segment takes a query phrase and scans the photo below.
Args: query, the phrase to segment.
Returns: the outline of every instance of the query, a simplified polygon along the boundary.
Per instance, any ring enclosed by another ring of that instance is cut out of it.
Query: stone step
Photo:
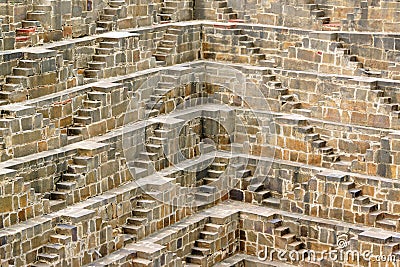
[[[149,137],[149,143],[152,144],[157,145],[161,145],[166,144],[168,140],[167,138],[163,138],[154,136],[150,136],[152,137]]]
[[[335,163],[339,161],[340,161],[340,155],[336,154],[332,154],[334,153],[329,151],[331,150],[328,150],[327,154],[321,153],[323,154],[322,159],[322,160],[326,162]]]
[[[397,231],[398,221],[390,219],[381,219],[376,221],[375,226],[389,231]]]
[[[65,192],[69,192],[73,190],[77,187],[77,183],[76,182],[72,182],[62,181],[63,182],[58,182],[56,185],[56,189],[59,191]]]
[[[330,18],[329,17],[325,17],[321,16],[323,17],[317,17],[317,20],[321,21],[323,24],[328,24],[330,22]]]
[[[132,264],[132,266],[143,267],[151,267],[153,266],[153,262],[151,260],[140,258],[135,258],[129,262],[133,263]]]
[[[107,29],[100,27],[96,27],[95,29],[95,33],[98,34],[99,34],[109,31]]]
[[[51,263],[59,261],[59,255],[53,254],[42,253],[38,253],[37,256],[37,260],[40,261],[44,262]]]
[[[158,154],[160,153],[144,152],[140,152],[139,155],[139,159],[144,160],[149,160],[154,161],[158,159],[160,155]]]
[[[216,192],[217,190],[217,188],[213,186],[201,185],[203,186],[199,186],[199,188],[200,192],[205,193],[212,194]]]
[[[263,200],[271,197],[271,192],[267,190],[262,190],[264,191],[257,192],[253,192],[253,197],[258,203],[262,203]]]
[[[194,255],[206,256],[211,254],[211,250],[208,248],[193,247],[191,251],[191,254]]]
[[[169,33],[165,33],[163,37],[164,40],[168,40],[176,42],[178,38],[178,35]]]
[[[198,264],[202,266],[206,266],[207,262],[207,257],[202,255],[190,255],[186,257],[186,262],[191,263]]]
[[[114,48],[119,48],[120,44],[119,46],[119,42],[103,41],[99,43],[99,47],[102,48],[108,48],[112,49],[110,48],[116,49]]]
[[[34,75],[34,69],[32,68],[26,68],[18,67],[14,67],[13,70],[13,74],[16,76],[30,76]]]
[[[135,174],[134,178],[139,179],[145,177],[149,174],[149,170],[144,168],[136,167],[130,167],[131,171]]]
[[[168,28],[167,31],[167,33],[172,34],[178,35],[182,35],[183,33],[183,29],[177,28]]]
[[[163,154],[163,150],[162,145],[154,144],[146,144],[145,147],[146,145],[146,150],[150,153],[158,153],[156,154],[161,155]]]
[[[379,207],[379,205],[374,203],[368,203],[370,204],[365,204],[361,205],[361,212],[368,213],[375,211],[377,211]]]
[[[197,201],[204,202],[211,202],[215,200],[214,198],[215,198],[214,194],[201,192],[196,192],[195,194],[195,198]]]
[[[161,46],[166,47],[171,47],[171,48],[176,46],[176,41],[172,40],[161,40],[160,43]]]
[[[325,12],[322,10],[315,10],[315,9],[311,11],[311,15],[317,17],[323,17],[325,16]]]
[[[68,165],[68,170],[67,168],[68,173],[79,174],[88,172],[87,171],[87,166],[75,164],[72,164]]]
[[[166,66],[166,62],[165,61],[157,60],[156,61],[156,66],[159,67]]]
[[[156,54],[171,54],[173,52],[173,48],[172,47],[168,47],[158,46],[157,49]]]
[[[126,2],[123,0],[111,0],[107,2],[109,3],[108,4],[112,7],[120,7],[126,5]]]
[[[50,211],[52,212],[56,212],[67,207],[66,201],[64,200],[51,200],[49,201]]]
[[[21,90],[23,90],[23,86],[20,84],[3,84],[2,86],[2,90],[5,91],[7,91],[3,93],[9,92],[13,92]]]
[[[170,138],[174,136],[174,132],[170,130],[161,129],[158,129],[154,130],[154,133],[156,137],[163,138]]]
[[[67,135],[71,136],[76,135],[81,135],[85,132],[86,128],[84,127],[68,127],[67,130]]]
[[[29,82],[28,77],[24,76],[14,76],[8,75],[10,76],[6,76],[6,83],[15,84],[20,84],[25,87],[28,87]]]
[[[150,220],[154,219],[152,217],[152,210],[150,209],[135,209],[132,211],[132,215],[135,217],[142,217],[148,219],[146,220]]]
[[[332,154],[334,151],[332,147],[326,146],[327,147],[322,147],[318,149],[320,153],[325,155],[330,154]]]
[[[313,128],[311,126],[311,131],[309,132],[312,132],[307,134],[306,133],[304,140],[307,141],[315,141],[320,140],[320,135],[317,133],[312,133],[313,132]]]
[[[251,40],[240,40],[239,43],[240,46],[245,46],[246,48],[250,48],[254,47],[254,42]]]
[[[89,100],[93,101],[97,101],[101,102],[102,105],[106,105],[107,103],[107,93],[101,92],[94,91],[90,92],[87,92],[88,98]]]
[[[153,55],[156,59],[156,61],[167,61],[168,59],[171,55],[169,53],[161,52],[157,52]]]
[[[268,221],[268,224],[272,226],[273,229],[277,228],[282,226],[283,222],[281,219],[277,218],[273,219],[272,219]]]
[[[216,12],[218,13],[227,14],[232,13],[233,11],[232,7],[225,7],[221,8],[217,8]]]
[[[210,165],[210,166],[212,170],[221,171],[222,171],[226,170],[227,164],[225,163],[215,162]]]
[[[98,70],[86,69],[85,71],[84,69],[84,74],[86,78],[93,78],[98,79],[103,77],[102,72],[103,74],[102,70]]]
[[[219,236],[218,232],[202,231],[200,233],[200,239],[209,240],[217,240]]]
[[[161,7],[161,13],[164,14],[172,14],[177,10],[173,7]]]
[[[252,176],[251,170],[245,169],[244,170],[240,170],[236,171],[236,177],[239,178],[246,178]]]
[[[357,188],[353,188],[355,189],[350,189],[349,192],[352,198],[356,198],[360,196],[361,196],[362,192],[362,190]],[[352,184],[354,184],[353,182]]]
[[[154,88],[154,94],[158,95],[159,96],[166,96],[170,91],[171,93],[172,88],[164,89],[160,88],[156,88],[155,90]]]
[[[317,140],[311,142],[313,143],[311,143],[313,148],[315,148],[319,149],[325,147],[326,147],[326,143],[328,143],[324,140],[321,139]]]
[[[106,67],[106,63],[105,62],[93,61],[92,62],[88,62],[88,65],[89,69],[96,70],[102,70]]]
[[[54,191],[52,192],[50,192],[50,199],[53,200],[67,200],[68,196],[68,192]]]
[[[150,169],[154,168],[154,163],[153,165],[152,161],[144,160],[136,160],[134,163],[134,167],[137,167],[142,168],[148,170],[152,170]]]
[[[83,126],[88,125],[92,123],[92,119],[91,117],[81,116],[75,116],[77,117],[73,117],[74,125],[76,125]]]
[[[213,178],[203,178],[203,181],[205,185],[208,185],[213,184],[219,181],[219,179]]]
[[[99,55],[112,55],[114,52],[114,48],[103,48],[97,47],[99,48],[95,48],[96,54]]]
[[[367,196],[359,196],[354,199],[354,204],[359,205],[369,204],[370,202],[370,198]]]
[[[215,241],[213,240],[207,240],[201,239],[197,239],[195,242],[195,246],[198,247],[202,248],[206,248],[210,249],[213,243],[215,243]]]
[[[285,226],[280,226],[274,229],[274,235],[281,236],[283,236],[290,233],[290,228]]]
[[[65,224],[58,224],[57,226],[56,224],[55,230],[58,235],[68,236],[71,237],[71,241],[77,241],[78,230],[76,226]],[[52,243],[54,243],[53,241]]]
[[[212,169],[208,169],[207,171],[207,175],[211,178],[217,178],[221,176],[225,171],[214,170]]]
[[[390,104],[392,100],[392,98],[390,97],[379,97],[378,99],[378,103],[381,104]]]
[[[172,19],[173,14],[169,14],[161,13],[156,15],[159,16],[162,22],[163,21],[168,21]]]
[[[291,94],[287,94],[285,95],[281,95],[280,100],[283,102],[294,101],[298,98],[295,95]]]
[[[52,244],[48,244],[44,246],[43,245],[43,249],[44,253],[49,254],[53,254],[61,256],[61,257],[64,256],[66,247],[62,244],[54,243]]]
[[[138,225],[136,226],[142,225],[146,225],[148,221],[147,218],[141,217],[130,217],[128,218],[127,219],[127,224],[134,225]]]
[[[85,110],[86,109],[95,109],[101,107],[102,105],[101,101],[84,100],[83,102]]]
[[[96,23],[98,27],[105,29],[109,31],[113,30],[114,26],[116,23],[113,21],[97,21]]]
[[[144,226],[142,225],[124,225],[126,226],[122,226],[123,233],[125,234],[129,234],[135,236],[139,236],[144,234]]]
[[[312,113],[312,111],[308,109],[300,108],[296,108],[298,109],[293,109],[292,112],[297,114],[302,115],[306,117],[311,117]]]
[[[287,246],[287,249],[290,251],[297,251],[301,249],[305,248],[305,244],[303,242],[299,241],[295,241],[291,243],[290,242]]]
[[[137,207],[147,209],[152,209],[156,207],[157,206],[158,206],[157,202],[154,200],[142,199],[137,201]]]
[[[280,199],[275,198],[271,197],[270,198],[264,199],[262,202],[263,205],[268,207],[275,208],[279,209],[280,207]]]
[[[103,21],[115,21],[117,20],[117,16],[112,14],[108,15],[109,14],[101,14],[100,16],[100,20]]]

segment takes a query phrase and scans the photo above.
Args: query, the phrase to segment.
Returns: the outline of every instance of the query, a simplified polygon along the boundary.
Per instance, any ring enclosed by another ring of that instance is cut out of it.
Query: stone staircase
[[[341,62],[341,66],[347,68],[353,69],[354,73],[354,75],[360,75],[370,77],[382,77],[382,72],[378,70],[372,70],[364,66],[363,63],[358,61],[357,55],[351,54],[350,48],[348,48],[348,44],[343,43],[339,44],[342,47],[337,47],[335,52],[336,56],[338,56],[342,58],[342,60],[336,62]]]
[[[235,36],[237,36],[238,44],[240,48],[240,54],[243,55],[248,55],[249,57],[249,62],[247,63],[254,64],[261,64],[267,62],[265,61],[271,62],[268,60],[266,60],[266,55],[261,53],[261,48],[255,45],[255,40],[254,38],[240,32],[241,33]]]
[[[387,213],[388,212],[381,211],[377,210],[379,211],[374,211],[369,214],[369,223],[374,226],[389,231],[397,232],[400,228],[400,216]]]
[[[146,136],[145,145],[145,151],[139,153],[139,158],[135,161],[133,166],[137,172],[145,172],[149,174],[153,173],[155,171],[159,171],[169,166],[169,162],[164,154],[164,146],[167,145],[168,139],[172,134],[173,136],[173,131],[166,129],[161,125],[156,125],[153,130],[147,131],[150,133]]]
[[[15,42],[16,42],[15,47],[18,48],[33,46],[39,44],[39,38],[40,34],[39,33],[43,31],[43,29],[39,21],[22,21],[22,27],[16,29],[16,33]]]
[[[278,218],[267,221],[273,230],[274,240],[274,248],[281,249],[288,251],[298,251],[302,256],[303,254],[307,255],[306,244],[300,240],[300,237],[292,232],[289,227],[285,226],[283,221]]]
[[[308,125],[306,126],[301,126],[296,128],[296,132],[303,136],[305,141],[311,143],[312,148],[322,155],[322,165],[329,165],[336,162],[340,161],[340,154],[336,152],[335,151],[332,147],[327,145],[327,141],[323,140],[320,135],[319,133],[316,133],[313,126]]]
[[[157,45],[156,52],[152,55],[155,57],[157,66],[163,66],[172,65],[176,63],[176,60],[174,54],[175,56],[177,52],[176,49],[177,45],[181,42],[183,32],[182,29],[180,29],[176,27],[171,27],[166,30],[166,32],[162,38]]]
[[[212,184],[217,182],[219,177],[223,174],[225,173],[228,164],[225,160],[225,162],[221,159],[218,161],[216,161],[211,164],[207,170],[207,177],[204,177],[203,180],[204,185],[207,185]]]
[[[125,240],[131,242],[136,242],[141,239],[155,231],[154,227],[150,226],[152,221],[161,219],[161,215],[160,213],[162,206],[158,204],[155,200],[145,199],[139,199],[136,204],[136,208],[132,210],[132,217],[127,218],[126,223],[122,228]]]
[[[190,254],[186,258],[186,266],[212,266],[213,262],[211,255],[219,250],[217,244],[220,239],[224,235],[223,231],[224,225],[222,225],[211,223],[206,223],[203,228],[203,229],[200,233],[199,239],[196,240]]]
[[[313,4],[305,4],[305,9],[310,11],[310,14],[311,18],[315,21],[317,29],[319,29],[325,31],[339,31],[341,27],[341,26],[340,22],[332,22],[330,17],[327,16],[324,6],[312,3]]]
[[[371,201],[370,197],[362,195],[362,188],[357,188],[354,183],[354,185],[350,184],[351,187],[355,186],[354,187],[354,188],[349,189],[349,193],[351,196],[353,200],[353,211],[359,213],[369,213],[377,211],[379,208],[379,204],[375,203]]]
[[[118,41],[114,41],[110,40],[111,41],[103,41],[99,43],[99,47],[95,47],[95,55],[92,56],[92,61],[88,63],[88,69],[85,69],[84,73],[84,77],[91,81],[95,81],[104,77],[105,68],[110,68],[115,66],[115,54],[120,48],[120,44]]]
[[[164,0],[162,3],[161,12],[158,14],[156,15],[160,18],[160,22],[162,23],[166,23],[174,21],[179,21],[177,17],[177,13],[182,7],[183,1],[169,0]]]
[[[228,1],[226,0],[207,0],[205,1],[199,1],[195,3],[195,17],[200,17],[204,19],[218,21],[226,21],[233,20],[238,18],[238,14],[237,13],[233,11],[232,7],[228,7]]]
[[[280,209],[280,199],[274,196],[270,190],[262,183],[256,183],[252,182],[254,183],[249,184],[247,188],[247,191],[251,193],[253,201],[254,202],[263,206]]]
[[[40,24],[45,29],[49,28],[51,23],[49,19],[51,16],[52,7],[49,5],[42,5],[34,4],[32,8],[33,8],[32,11],[28,11],[26,14],[26,19],[22,22],[27,25],[33,25],[30,23],[35,23],[33,24],[38,25]]]
[[[73,142],[81,140],[88,137],[95,132],[101,132],[105,133],[107,130],[104,126],[100,126],[96,124],[104,124],[107,119],[109,118],[112,113],[112,107],[119,103],[112,103],[110,96],[113,92],[116,95],[120,94],[123,90],[123,84],[117,83],[109,83],[105,82],[93,88],[92,91],[87,92],[87,97],[82,102],[82,106],[74,113],[73,120],[73,125],[67,128],[68,142]],[[115,113],[113,116],[119,115]]]
[[[51,211],[57,211],[78,201],[74,199],[74,191],[85,186],[86,184],[84,176],[92,169],[96,167],[96,160],[92,155],[91,157],[85,156],[77,156],[72,159],[72,164],[68,165],[67,173],[62,174],[60,181],[56,182],[56,186],[54,191],[49,192],[50,208]]]
[[[109,1],[108,2],[108,7],[103,8],[103,14],[100,15],[100,18],[96,23],[97,26],[95,32],[97,34],[109,31],[113,31],[117,29],[117,21],[118,19],[122,19],[127,17],[127,6],[125,1],[123,0],[111,0]]]
[[[34,267],[44,267],[57,266],[61,264],[61,259],[65,257],[66,252],[66,248],[71,242],[75,242],[78,240],[77,235],[77,227],[72,225],[66,224],[58,224],[55,228],[55,234],[49,236],[49,242],[38,250],[37,261],[33,264],[29,266]]]
[[[312,116],[311,115],[311,110],[302,107],[302,103],[299,101],[299,97],[295,94],[290,94],[288,89],[283,87],[280,81],[272,80],[267,83],[267,87],[269,88],[270,96],[270,97],[278,99],[280,103],[279,104],[279,111],[289,112],[294,113],[308,117]]]
[[[82,136],[87,136],[87,130],[86,126],[90,125],[101,120],[101,108],[106,105],[105,101],[107,96],[105,92],[99,92],[93,91],[95,92],[87,92],[88,99],[83,101],[83,107],[77,110],[76,114],[73,118],[73,125],[67,129],[68,136]],[[71,137],[68,139],[72,139]]]

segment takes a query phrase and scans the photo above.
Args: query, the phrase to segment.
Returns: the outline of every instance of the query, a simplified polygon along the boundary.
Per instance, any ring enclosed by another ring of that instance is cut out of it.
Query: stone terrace
[[[20,266],[44,267],[57,266],[301,266],[305,267],[328,266],[397,266],[400,259],[400,123],[399,65],[398,1],[279,1],[185,0],[35,1],[18,0],[0,2],[0,266]],[[329,250],[371,252],[372,258],[336,260],[325,256]],[[266,252],[286,252],[286,258]],[[289,257],[289,254],[308,256],[304,258]],[[385,256],[387,261],[379,261],[378,256]]]

